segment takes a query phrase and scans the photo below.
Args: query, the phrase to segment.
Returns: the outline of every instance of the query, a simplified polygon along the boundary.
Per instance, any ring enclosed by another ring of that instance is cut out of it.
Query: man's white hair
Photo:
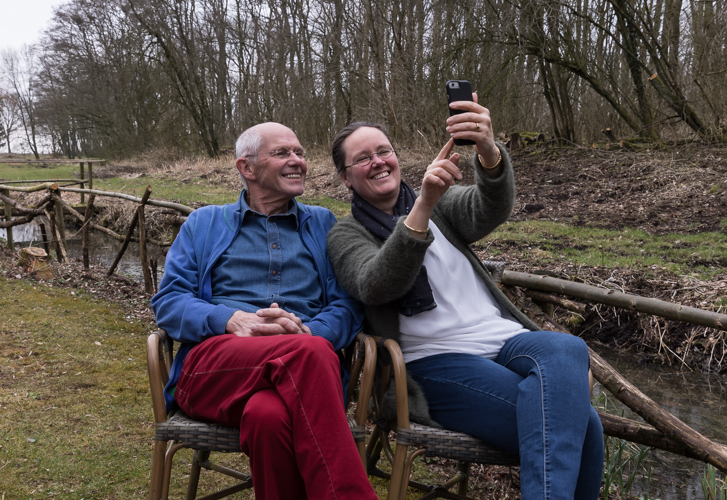
[[[236,143],[236,158],[238,159],[242,157],[255,156],[255,157],[259,154],[263,140],[262,136],[255,126],[253,126],[244,131],[239,137]],[[241,179],[246,190],[248,187],[246,178],[240,173]]]

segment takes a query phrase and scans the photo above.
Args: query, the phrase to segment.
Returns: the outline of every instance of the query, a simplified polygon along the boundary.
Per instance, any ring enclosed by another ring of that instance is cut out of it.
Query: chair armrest
[[[165,422],[167,417],[164,396],[164,387],[168,378],[168,367],[166,366],[165,357],[162,347],[166,333],[162,330],[150,334],[147,340],[146,352],[147,356],[147,366],[152,400],[152,404],[155,422],[160,423]]]

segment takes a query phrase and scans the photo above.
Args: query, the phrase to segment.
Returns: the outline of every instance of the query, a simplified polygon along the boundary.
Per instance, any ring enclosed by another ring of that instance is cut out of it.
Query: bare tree
[[[1,56],[6,81],[17,104],[18,114],[24,131],[26,144],[38,160],[39,156],[37,141],[39,133],[39,125],[36,112],[36,87],[35,76],[37,69],[37,57],[33,47],[25,46],[19,51],[11,49],[4,50]]]
[[[11,146],[11,135],[14,130],[15,132],[18,116],[18,109],[17,102],[13,95],[0,89],[0,127],[3,131],[8,153],[12,153]]]

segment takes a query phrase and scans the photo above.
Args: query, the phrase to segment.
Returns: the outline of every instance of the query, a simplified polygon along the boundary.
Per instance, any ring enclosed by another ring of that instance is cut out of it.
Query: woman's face
[[[361,127],[351,134],[343,143],[346,160],[345,164],[350,166],[343,171],[341,177],[347,187],[352,188],[363,198],[380,210],[391,213],[399,195],[400,181],[400,171],[397,156],[393,154],[387,158],[381,158],[377,153],[394,149],[384,133],[373,127]],[[358,165],[357,160],[374,154],[369,164],[365,166]]]

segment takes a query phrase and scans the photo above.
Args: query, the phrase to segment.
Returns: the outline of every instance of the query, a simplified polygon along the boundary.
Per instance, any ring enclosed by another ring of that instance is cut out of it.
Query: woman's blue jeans
[[[602,474],[604,450],[603,430],[599,417],[590,403],[590,391],[588,379],[589,358],[587,346],[582,339],[567,334],[541,331],[518,334],[506,343],[495,360],[459,353],[435,355],[407,363],[407,371],[421,386],[428,402],[432,419],[449,429],[470,434],[498,448],[520,454],[521,499],[525,500],[546,499],[592,500],[598,498]]]

